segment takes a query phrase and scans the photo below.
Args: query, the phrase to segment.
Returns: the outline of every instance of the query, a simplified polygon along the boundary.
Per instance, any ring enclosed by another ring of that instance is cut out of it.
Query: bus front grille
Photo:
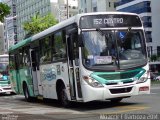
[[[130,92],[132,89],[132,87],[127,87],[129,88],[123,88],[113,89],[109,89],[112,94],[127,93]]]
[[[3,88],[3,90],[11,90],[11,88]]]

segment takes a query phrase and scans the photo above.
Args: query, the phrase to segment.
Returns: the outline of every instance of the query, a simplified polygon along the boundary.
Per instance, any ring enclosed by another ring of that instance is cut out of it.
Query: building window
[[[152,32],[151,31],[147,31],[145,32],[146,36],[146,40],[147,44],[148,42],[152,42],[152,34],[151,36]]]
[[[97,7],[93,7],[93,12],[97,12]]]
[[[137,13],[138,14],[146,12],[151,12],[150,1],[143,1],[145,2],[141,2],[137,4],[124,8],[119,10],[119,11],[128,12]]]
[[[87,13],[87,8],[85,8],[85,13]]]
[[[111,7],[111,2],[109,2],[109,7]]]
[[[150,57],[152,56],[152,46],[149,46],[147,47],[148,57]]]
[[[157,55],[160,56],[160,46],[157,46]]]
[[[144,16],[141,18],[143,22],[151,22],[151,16]]]
[[[143,22],[143,26],[146,27],[152,27],[151,16],[145,16],[141,18]]]

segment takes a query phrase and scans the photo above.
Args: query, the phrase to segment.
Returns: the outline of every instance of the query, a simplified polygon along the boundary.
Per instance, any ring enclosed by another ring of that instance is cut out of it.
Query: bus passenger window
[[[52,46],[53,51],[52,55],[53,55],[52,61],[60,60],[66,58],[66,46],[63,40],[63,37],[62,32],[59,32],[55,34],[54,37],[53,48]]]
[[[47,38],[42,39],[41,44],[42,45],[41,48],[42,48],[41,53],[40,62],[42,63],[46,63],[51,62],[51,47],[50,42],[51,44],[50,40],[50,36],[45,37]]]

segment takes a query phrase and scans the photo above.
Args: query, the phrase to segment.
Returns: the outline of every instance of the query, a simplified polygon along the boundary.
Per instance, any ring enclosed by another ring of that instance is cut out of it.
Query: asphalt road
[[[102,119],[109,120],[133,119],[139,119],[137,118],[139,117],[143,119],[149,119],[159,120],[160,118],[160,85],[154,85],[156,86],[152,86],[151,92],[152,93],[148,95],[134,96],[133,97],[124,99],[121,103],[116,104],[112,104],[108,101],[99,101],[87,103],[73,103],[72,107],[67,109],[60,106],[60,104],[55,100],[48,100],[42,101],[38,100],[34,102],[30,103],[26,102],[23,95],[0,95],[0,120],[98,120]],[[137,114],[140,116],[136,117],[138,116],[132,116]],[[142,113],[143,116],[141,116]]]

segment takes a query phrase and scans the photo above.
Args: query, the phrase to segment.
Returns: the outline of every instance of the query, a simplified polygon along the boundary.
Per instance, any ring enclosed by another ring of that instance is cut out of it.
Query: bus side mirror
[[[78,39],[79,47],[84,47],[84,45],[83,40],[81,35],[79,35]]]

